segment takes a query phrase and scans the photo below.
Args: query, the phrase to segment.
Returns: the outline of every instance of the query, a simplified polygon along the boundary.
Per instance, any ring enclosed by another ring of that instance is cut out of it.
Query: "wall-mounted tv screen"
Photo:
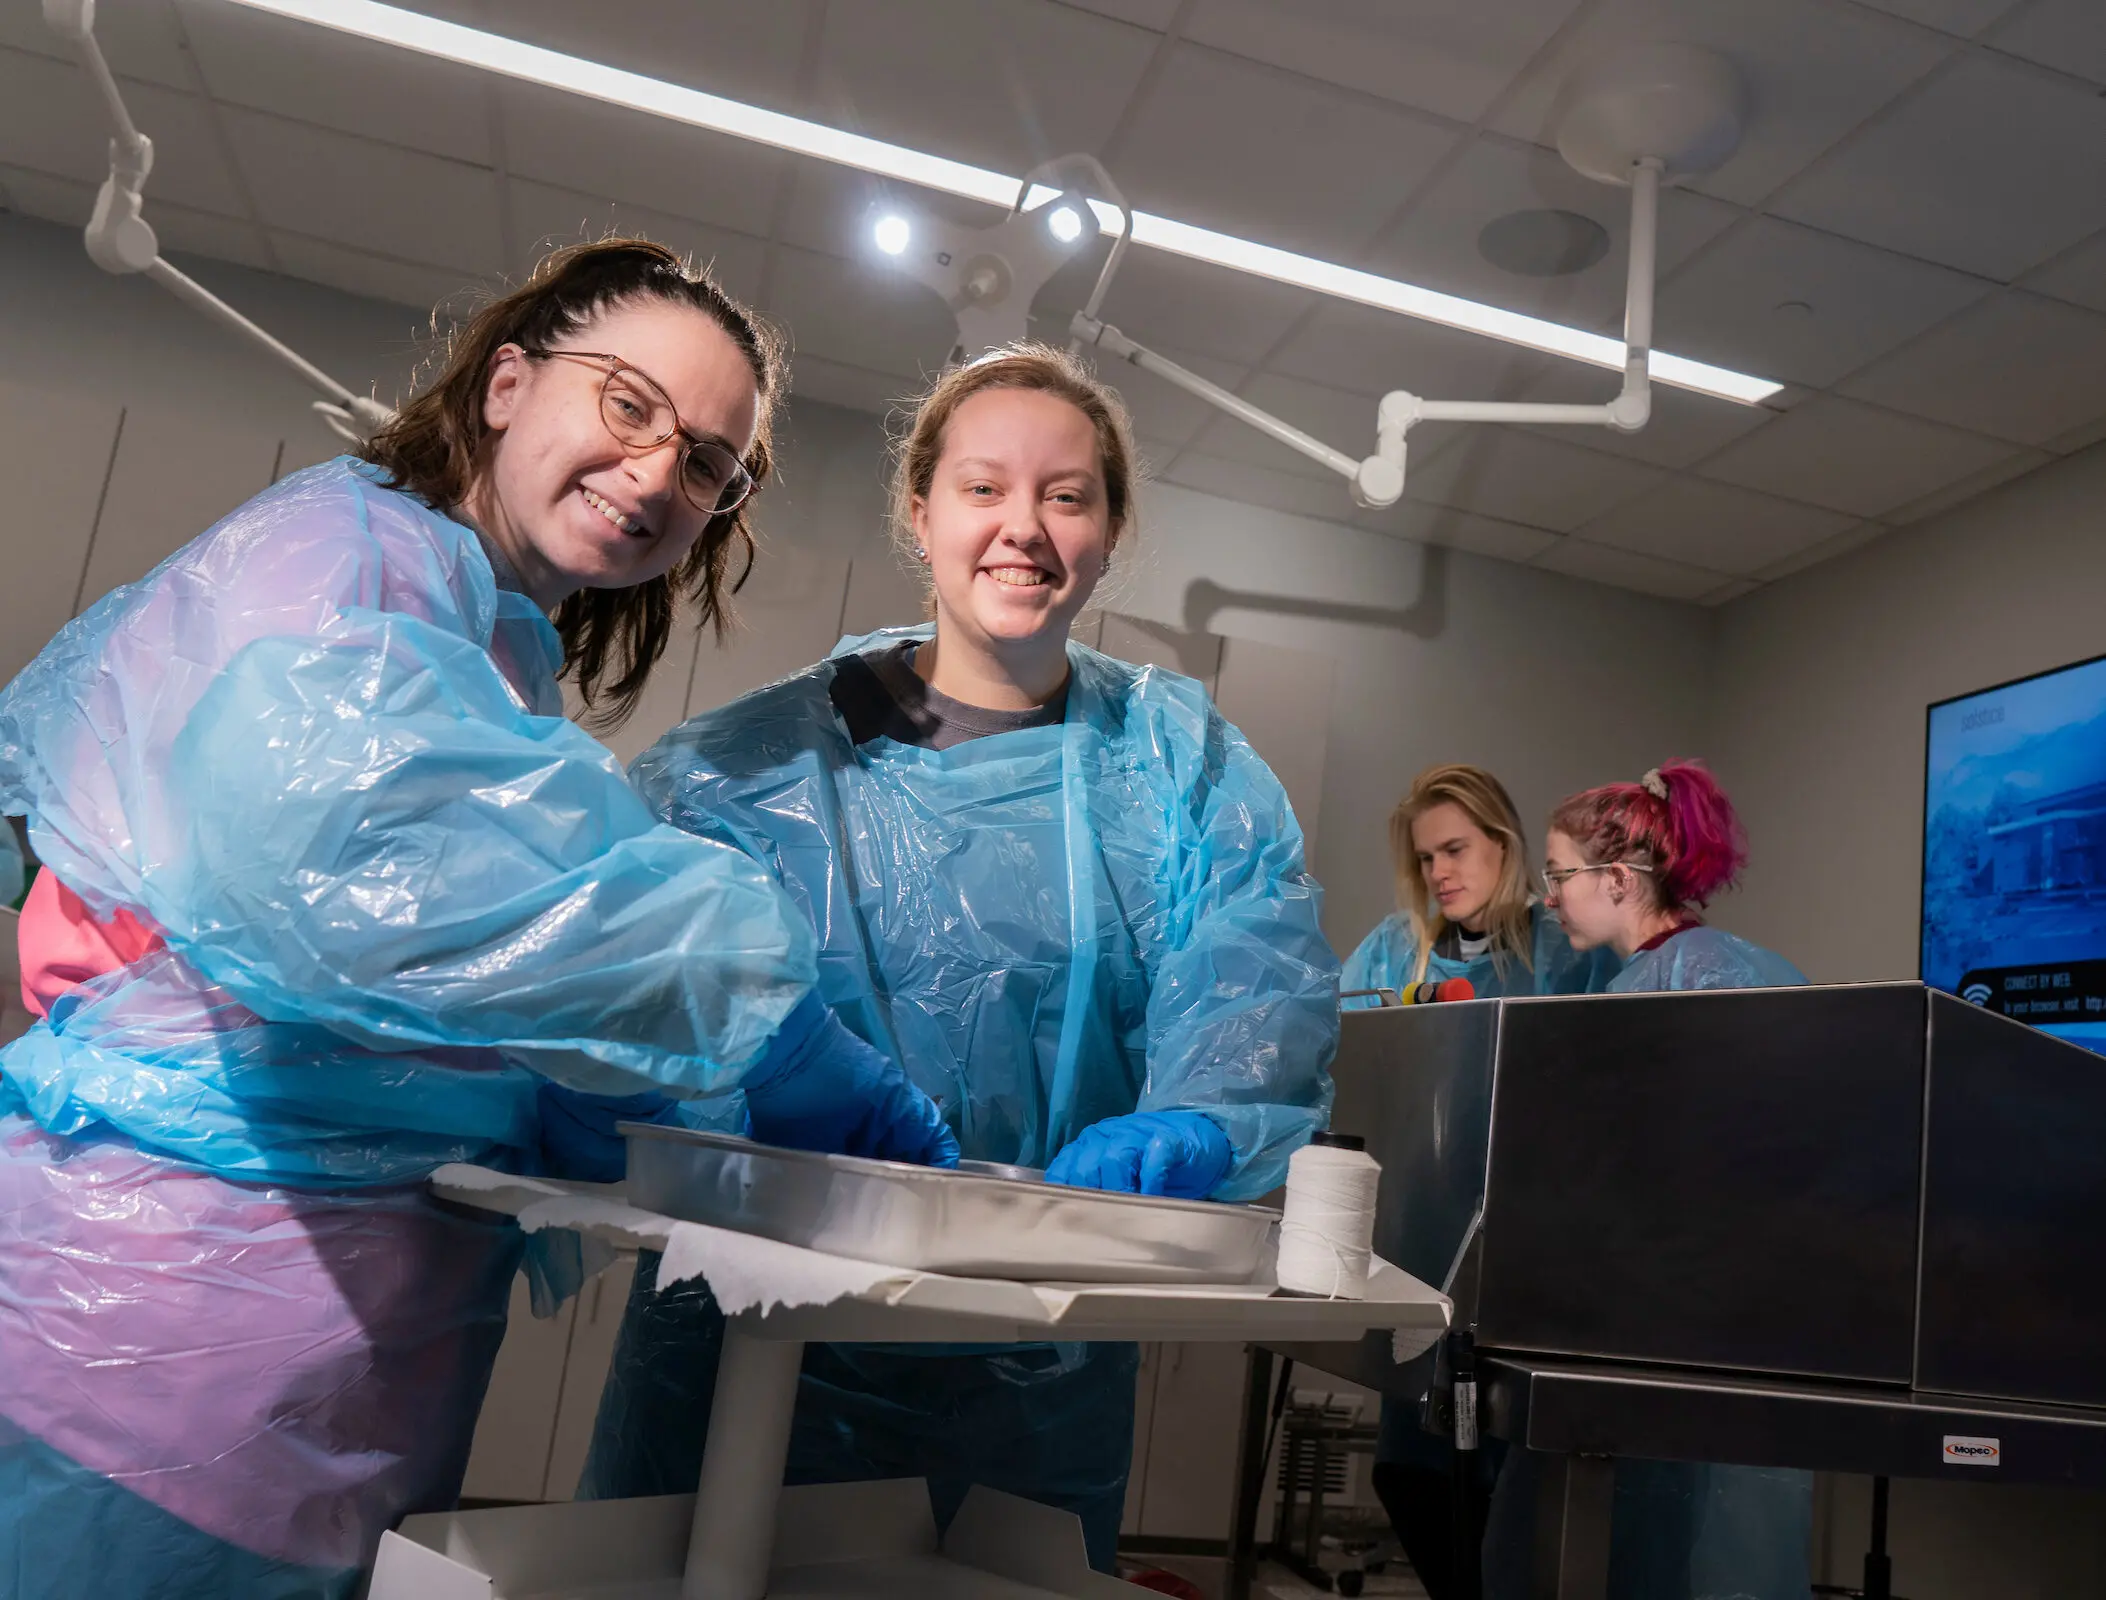
[[[1920,977],[1933,986],[2106,1053],[2106,656],[1932,705],[1928,711]]]

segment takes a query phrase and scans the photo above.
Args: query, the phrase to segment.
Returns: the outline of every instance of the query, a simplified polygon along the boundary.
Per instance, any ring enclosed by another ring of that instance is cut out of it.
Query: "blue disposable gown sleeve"
[[[323,477],[275,501],[271,490],[144,580],[79,618],[0,699],[0,798],[33,814],[40,854],[92,905],[142,908],[188,963],[262,1018],[320,1024],[369,1048],[493,1047],[588,1092],[633,1092],[640,1077],[688,1094],[733,1086],[814,979],[811,930],[766,872],[742,853],[659,824],[629,787],[613,754],[563,718],[532,713],[487,648],[496,589],[471,534],[399,496]]]
[[[1147,1080],[1137,1110],[1192,1109],[1212,1116],[1230,1140],[1235,1161],[1216,1198],[1247,1202],[1280,1184],[1291,1153],[1328,1122],[1333,1090],[1328,1069],[1337,1047],[1339,965],[1319,926],[1321,890],[1304,865],[1302,834],[1278,780],[1241,735],[1209,707],[1204,744],[1189,792],[1189,832],[1169,869],[1178,873],[1168,947],[1149,993]]]
[[[1340,982],[1341,992],[1386,988],[1398,990],[1415,964],[1415,944],[1401,914],[1392,913],[1368,933],[1345,960]],[[1342,1009],[1375,1009],[1385,1002],[1377,995],[1341,1000]]]

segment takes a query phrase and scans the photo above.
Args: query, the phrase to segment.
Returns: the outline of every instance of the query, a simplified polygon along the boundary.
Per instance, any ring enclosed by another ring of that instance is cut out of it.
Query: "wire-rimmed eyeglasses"
[[[611,435],[628,451],[649,451],[677,437],[683,440],[676,475],[684,496],[697,509],[712,516],[732,513],[750,494],[754,486],[752,475],[728,442],[715,436],[694,434],[682,426],[674,403],[656,380],[619,356],[599,352],[523,347],[527,355],[536,359],[569,358],[607,366],[599,397],[602,420]]]

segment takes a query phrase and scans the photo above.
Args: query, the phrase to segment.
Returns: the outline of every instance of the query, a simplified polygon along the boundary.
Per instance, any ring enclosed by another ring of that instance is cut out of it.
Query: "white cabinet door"
[[[6,508],[0,519],[0,683],[13,678],[73,614],[82,589],[90,540],[109,475],[122,413],[118,405],[64,392],[0,381],[0,480],[8,485]]]
[[[141,578],[159,562],[271,483],[280,448],[278,436],[213,417],[134,409],[126,412],[93,538],[82,595],[83,609],[115,586]]]
[[[1160,1348],[1160,1372],[1155,1385],[1137,1533],[1148,1538],[1227,1540],[1233,1518],[1235,1479],[1248,1361],[1245,1345],[1210,1343],[1164,1343]]]
[[[514,1279],[507,1328],[476,1430],[462,1493],[465,1499],[533,1502],[544,1498],[560,1391],[571,1341],[576,1301],[567,1302],[555,1317],[545,1320],[532,1317],[524,1274]]]
[[[1223,640],[1216,699],[1222,714],[1243,733],[1283,784],[1304,834],[1306,859],[1314,860],[1321,806],[1334,668],[1330,656],[1236,638]]]
[[[1140,1346],[1140,1364],[1136,1379],[1134,1442],[1120,1531],[1121,1537],[1140,1533],[1144,1502],[1155,1391],[1160,1371],[1162,1346],[1157,1343],[1145,1343]]]
[[[636,1270],[636,1259],[630,1255],[597,1276],[581,1293],[561,1387],[544,1494],[552,1502],[574,1498],[589,1450],[601,1399]]]
[[[711,638],[703,637],[686,708],[689,717],[717,707],[823,659],[841,635],[843,610],[850,584],[850,564],[846,557],[814,555],[797,548],[768,546],[761,551],[747,584],[732,602],[739,621],[720,648]]]
[[[1138,665],[1158,665],[1198,680],[1213,695],[1222,658],[1223,641],[1219,635],[1187,631],[1114,613],[1104,615],[1098,648],[1112,657]]]

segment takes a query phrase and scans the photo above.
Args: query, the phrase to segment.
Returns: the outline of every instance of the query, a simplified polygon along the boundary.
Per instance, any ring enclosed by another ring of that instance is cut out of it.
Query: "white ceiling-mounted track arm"
[[[135,126],[94,34],[94,0],[42,0],[45,22],[70,44],[100,94],[113,129],[110,173],[103,183],[85,233],[87,253],[97,266],[115,275],[142,274],[199,311],[256,344],[328,398],[313,407],[333,430],[350,443],[361,443],[394,417],[391,409],[368,397],[358,396],[162,258],[154,231],[143,215],[143,191],[153,163],[153,142]]]
[[[1591,405],[1432,400],[1399,388],[1378,402],[1374,453],[1358,458],[1331,446],[1146,348],[1096,316],[1114,259],[1090,304],[1072,321],[1074,339],[1147,370],[1348,479],[1354,502],[1367,509],[1394,506],[1405,490],[1409,430],[1424,421],[1605,426],[1625,433],[1643,430],[1651,415],[1650,363],[1656,281],[1659,191],[1663,179],[1712,167],[1731,153],[1738,140],[1742,112],[1738,79],[1724,59],[1690,47],[1670,46],[1630,52],[1575,80],[1567,89],[1560,150],[1586,176],[1630,185],[1631,201],[1624,326],[1625,359],[1621,391],[1605,403]]]

